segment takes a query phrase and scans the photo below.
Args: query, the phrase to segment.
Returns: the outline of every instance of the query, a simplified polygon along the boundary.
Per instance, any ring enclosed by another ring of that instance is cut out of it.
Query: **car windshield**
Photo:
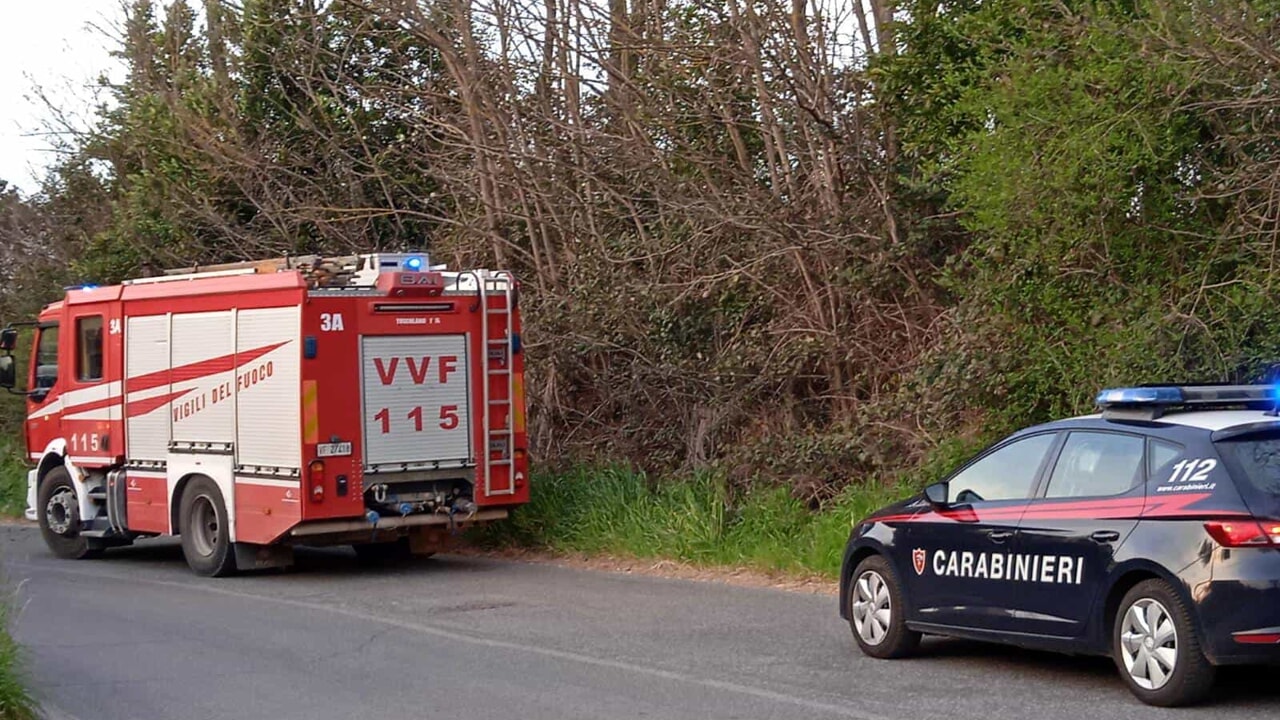
[[[1239,491],[1253,514],[1261,517],[1280,518],[1280,433],[1273,432],[1264,434],[1252,434],[1241,438],[1222,441],[1217,444]]]

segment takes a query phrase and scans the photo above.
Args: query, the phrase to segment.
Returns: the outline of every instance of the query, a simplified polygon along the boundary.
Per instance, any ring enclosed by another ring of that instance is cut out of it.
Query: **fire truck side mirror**
[[[5,355],[0,355],[0,388],[9,389],[14,389],[16,382],[16,373],[15,362],[13,356],[7,354]]]
[[[0,350],[7,352],[11,352],[15,349],[17,341],[17,330],[13,328],[5,328],[0,331]]]

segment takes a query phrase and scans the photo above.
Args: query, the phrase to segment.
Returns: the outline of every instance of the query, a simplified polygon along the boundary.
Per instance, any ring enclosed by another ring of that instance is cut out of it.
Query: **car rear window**
[[[1216,443],[1239,492],[1254,515],[1269,518],[1280,518],[1280,432],[1250,435]]]

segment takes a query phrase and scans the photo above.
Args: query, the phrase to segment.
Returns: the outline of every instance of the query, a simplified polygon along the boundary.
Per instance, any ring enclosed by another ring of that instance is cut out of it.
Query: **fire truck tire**
[[[67,470],[63,467],[56,467],[41,479],[37,495],[38,521],[44,541],[56,556],[67,559],[87,559],[101,556],[103,549],[92,545],[88,539],[80,535],[80,523],[78,499],[74,485]]]
[[[182,492],[179,515],[179,525],[183,552],[189,566],[197,574],[209,577],[220,577],[232,574],[236,571],[235,553],[230,540],[227,510],[219,489],[215,482],[205,477],[192,478]]]
[[[390,542],[370,543],[357,543],[352,546],[360,563],[373,565],[407,561],[412,555],[409,537],[402,537]]]

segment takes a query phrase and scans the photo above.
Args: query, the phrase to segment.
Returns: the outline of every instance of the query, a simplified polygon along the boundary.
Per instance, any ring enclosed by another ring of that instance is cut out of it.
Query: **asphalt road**
[[[60,561],[47,554],[34,527],[0,526],[0,554],[9,586],[16,589],[15,637],[26,647],[32,683],[52,718],[81,720],[411,718],[613,719],[618,718],[855,718],[863,720],[1152,718],[1169,714],[1132,700],[1106,659],[1071,658],[950,640],[926,641],[922,658],[879,662],[860,656],[830,597],[460,557],[436,558],[387,569],[364,569],[344,550],[302,552],[294,572],[210,580],[189,574],[176,543],[158,541],[112,552],[102,561]],[[1274,669],[1235,669],[1224,674],[1212,705],[1180,713],[1179,717],[1274,718],[1280,709],[1280,687]]]

